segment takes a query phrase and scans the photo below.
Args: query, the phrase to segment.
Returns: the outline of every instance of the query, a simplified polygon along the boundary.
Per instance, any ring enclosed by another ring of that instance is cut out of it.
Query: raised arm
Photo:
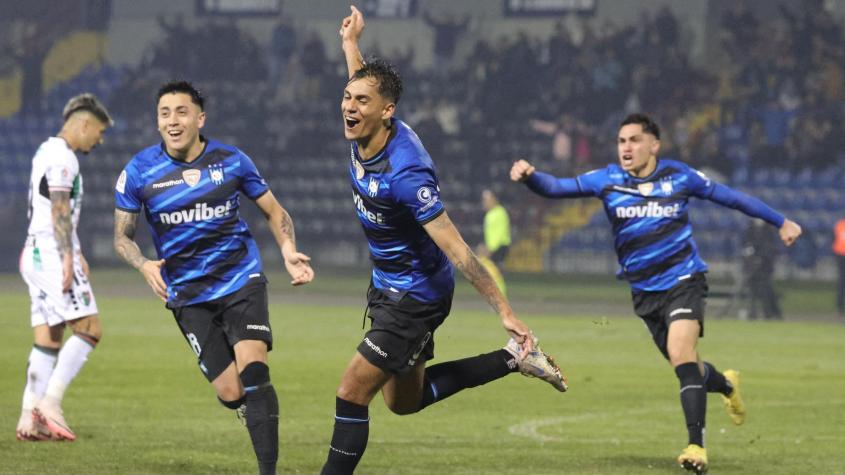
[[[51,204],[51,210],[53,229],[54,235],[62,261],[62,287],[63,291],[68,291],[71,287],[73,276],[73,231],[70,202],[70,190],[63,189],[51,189],[49,193]]]
[[[162,277],[161,272],[164,260],[153,261],[144,257],[134,239],[138,214],[116,209],[114,216],[114,247],[117,254],[141,273],[156,295],[164,301],[167,301],[167,287]]]
[[[448,216],[445,211],[437,217],[423,226],[425,230],[448,258],[461,272],[499,315],[506,330],[523,348],[522,358],[533,349],[533,339],[528,337],[531,331],[524,323],[515,316],[509,303],[489,274],[466,243]]]
[[[294,227],[291,217],[274,196],[272,192],[268,190],[255,201],[267,220],[272,234],[278,245],[284,260],[286,269],[292,278],[291,284],[295,286],[305,284],[312,281],[314,277],[314,272],[310,265],[310,256],[297,252]]]
[[[778,228],[780,237],[783,243],[788,246],[792,245],[802,233],[800,225],[788,219],[759,199],[719,183],[714,183],[712,190],[707,199],[724,206],[739,210],[750,216],[762,219]]]
[[[342,39],[342,48],[344,52],[348,70],[348,74],[351,79],[354,73],[363,67],[364,63],[358,44],[360,37],[365,26],[363,15],[355,6],[350,6],[351,14],[343,19],[339,32]]]
[[[510,174],[512,181],[525,183],[529,189],[542,196],[550,198],[565,198],[593,196],[593,193],[587,190],[583,190],[575,178],[558,178],[548,174],[536,171],[535,167],[525,160],[518,160],[513,165]]]

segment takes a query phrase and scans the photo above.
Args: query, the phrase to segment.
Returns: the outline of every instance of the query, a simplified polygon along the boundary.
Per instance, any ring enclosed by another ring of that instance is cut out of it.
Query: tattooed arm
[[[51,206],[51,211],[54,235],[62,261],[62,286],[64,292],[70,290],[73,278],[73,228],[71,215],[70,198],[70,191],[65,189],[53,189],[49,191]]]
[[[115,209],[114,218],[115,222],[114,229],[114,247],[117,254],[133,267],[141,272],[145,279],[156,295],[164,301],[167,301],[167,287],[162,277],[161,273],[164,260],[153,261],[144,257],[134,239],[138,214]]]
[[[502,319],[502,323],[506,330],[518,343],[522,344],[525,352],[533,350],[533,340],[526,337],[531,333],[529,328],[515,316],[511,307],[505,296],[501,292],[492,278],[466,243],[444,210],[440,216],[422,226],[449,259],[473,285]]]
[[[291,217],[269,190],[256,200],[257,205],[267,219],[271,232],[279,247],[284,260],[286,269],[292,278],[291,285],[303,285],[314,279],[314,272],[310,265],[310,256],[297,252],[296,245],[294,227]]]

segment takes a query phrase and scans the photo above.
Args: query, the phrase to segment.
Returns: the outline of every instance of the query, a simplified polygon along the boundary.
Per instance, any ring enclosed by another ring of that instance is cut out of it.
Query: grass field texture
[[[637,474],[684,473],[673,461],[687,441],[675,375],[653,346],[644,326],[626,311],[629,293],[621,284],[525,279],[514,280],[510,289],[522,317],[540,337],[544,348],[558,358],[572,389],[562,395],[543,382],[513,375],[485,386],[463,392],[414,416],[391,415],[378,397],[371,406],[370,442],[357,474]],[[220,407],[168,311],[145,289],[139,275],[112,272],[95,275],[94,282],[105,330],[103,341],[64,398],[65,415],[79,438],[75,443],[25,443],[14,440],[27,355],[31,346],[28,297],[16,276],[0,277],[3,338],[0,359],[0,474],[256,474],[249,437],[232,412]],[[785,322],[746,322],[708,318],[700,352],[719,369],[738,368],[749,413],[745,426],[733,427],[715,395],[708,398],[707,441],[712,474],[814,474],[845,473],[841,454],[845,436],[845,325],[828,318],[792,319]],[[365,275],[325,277],[311,289],[291,291],[281,276],[273,278],[271,312],[276,348],[270,355],[272,378],[281,399],[280,473],[318,473],[325,458],[333,424],[334,394],[339,378],[361,337]],[[462,285],[452,315],[436,334],[436,363],[501,348],[506,338],[495,315],[476,304],[480,299]],[[786,314],[822,307],[820,300],[833,298],[829,292],[807,288],[786,292]]]

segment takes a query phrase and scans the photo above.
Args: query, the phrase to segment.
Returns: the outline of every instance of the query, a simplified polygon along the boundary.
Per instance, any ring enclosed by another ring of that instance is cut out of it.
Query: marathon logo
[[[382,213],[374,213],[368,210],[364,204],[363,200],[359,194],[353,192],[353,201],[357,209],[369,222],[381,225],[386,225],[384,217]]]
[[[680,213],[680,203],[675,203],[674,205],[662,206],[653,201],[644,206],[636,206],[616,207],[616,218],[668,218],[677,217]]]
[[[196,204],[194,208],[181,210],[170,213],[159,213],[159,218],[161,223],[171,225],[201,221],[209,221],[213,219],[221,218],[230,215],[232,204],[228,199],[225,204],[214,207],[210,206],[205,202]]]
[[[364,341],[375,353],[384,358],[388,358],[388,354],[378,346],[371,342],[369,338],[365,336]]]
[[[180,179],[175,179],[173,180],[169,180],[164,182],[156,183],[153,184],[152,187],[154,189],[164,188],[181,184],[185,183],[184,182],[184,180]]]

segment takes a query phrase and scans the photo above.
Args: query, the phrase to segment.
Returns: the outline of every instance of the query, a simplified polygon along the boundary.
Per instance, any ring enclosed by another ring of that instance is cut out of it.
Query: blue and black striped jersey
[[[454,286],[454,269],[444,254],[429,236],[422,226],[444,212],[434,164],[415,132],[401,120],[393,119],[390,136],[385,147],[370,160],[362,161],[356,143],[351,143],[351,160],[349,172],[356,211],[368,241],[370,255],[373,263],[372,280],[375,287],[398,299],[406,294],[422,302],[432,302],[452,293]]]
[[[254,201],[268,191],[268,186],[249,157],[237,148],[204,138],[205,147],[200,156],[190,163],[175,160],[166,153],[163,144],[151,146],[138,153],[126,166],[118,178],[115,195],[116,209],[138,214],[143,207],[158,257],[165,260],[163,277],[168,286],[168,307],[191,305],[215,299],[237,291],[251,279],[265,280],[258,248],[246,224],[239,216],[239,192]]]
[[[661,159],[652,173],[644,178],[634,177],[615,164],[568,179],[557,179],[539,172],[532,174],[527,183],[531,189],[545,196],[556,197],[594,196],[601,199],[614,236],[614,244],[620,268],[619,276],[627,280],[634,291],[661,291],[669,289],[695,272],[707,272],[707,266],[700,256],[693,236],[688,211],[690,197],[706,199],[740,210],[752,216],[761,218],[778,227],[783,224],[785,218],[761,201],[712,181],[703,173],[675,160]]]

